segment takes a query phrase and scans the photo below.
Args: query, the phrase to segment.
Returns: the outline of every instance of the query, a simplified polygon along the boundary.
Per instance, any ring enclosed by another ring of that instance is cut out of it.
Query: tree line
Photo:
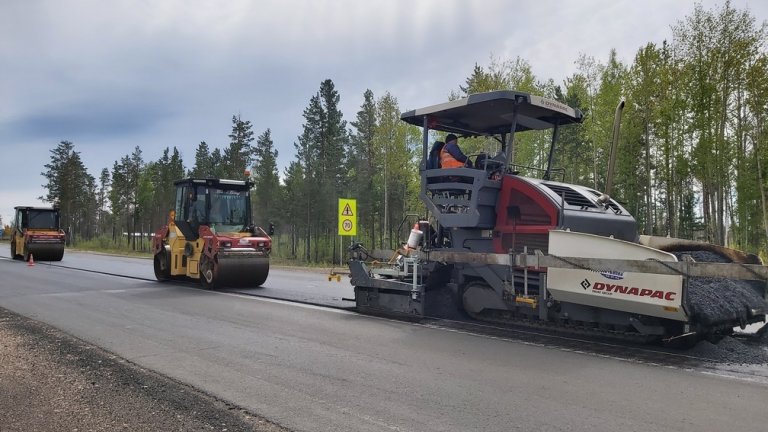
[[[697,4],[693,12],[672,26],[672,38],[658,45],[651,42],[638,49],[631,64],[623,64],[612,50],[604,63],[583,53],[577,60],[577,71],[560,83],[535,77],[527,60],[491,58],[487,65],[476,64],[467,78],[450,93],[450,99],[490,90],[513,89],[554,98],[584,112],[584,123],[561,130],[554,164],[562,168],[558,180],[604,189],[614,110],[620,100],[626,100],[619,147],[614,195],[637,218],[641,233],[697,239],[752,251],[768,250],[768,149],[765,124],[768,101],[768,58],[765,51],[766,27],[745,10],[737,10],[729,2],[710,11]],[[159,160],[145,162],[140,147],[101,171],[98,179],[89,174],[72,142],[62,141],[53,150],[42,174],[46,180],[44,201],[58,205],[62,211],[62,223],[74,243],[96,239],[134,249],[148,248],[146,238],[125,233],[150,233],[165,222],[174,200],[173,181],[186,176],[240,178],[250,168],[255,185],[252,195],[254,217],[258,224],[276,223],[276,255],[305,262],[338,262],[344,246],[337,236],[337,198],[358,199],[358,239],[373,248],[394,248],[407,234],[407,218],[425,211],[419,199],[420,130],[399,120],[401,110],[397,98],[388,92],[377,97],[368,89],[356,114],[348,123],[339,107],[340,96],[332,80],[326,79],[308,101],[294,146],[294,159],[279,173],[277,153],[269,127],[254,138],[253,123],[233,115],[229,143],[221,149],[200,141],[191,167],[187,169],[177,148],[166,148]],[[550,139],[549,132],[519,134],[513,161],[524,174],[535,175],[545,167]],[[461,141],[465,152],[491,151],[492,142],[478,138]]]

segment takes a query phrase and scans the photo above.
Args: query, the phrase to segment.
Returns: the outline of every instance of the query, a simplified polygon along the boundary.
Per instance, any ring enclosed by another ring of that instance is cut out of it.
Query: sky
[[[692,13],[695,2],[676,0],[538,0],[534,2],[519,0],[227,0],[0,0],[0,216],[5,224],[11,222],[15,205],[45,205],[37,198],[45,194],[44,165],[50,162],[50,152],[62,140],[72,141],[91,175],[97,178],[102,170],[140,146],[145,162],[158,159],[166,147],[178,147],[187,169],[193,165],[195,151],[201,140],[213,147],[226,148],[234,114],[252,122],[256,137],[269,127],[276,147],[280,172],[295,156],[294,144],[303,126],[302,112],[324,79],[332,79],[340,95],[340,107],[347,122],[354,120],[367,88],[378,98],[388,91],[397,98],[402,111],[444,102],[471,73],[475,63],[485,67],[491,58],[527,60],[540,82],[551,78],[558,84],[576,71],[575,62],[582,53],[604,62],[615,48],[620,60],[629,65],[640,46],[672,39],[672,26]],[[733,8],[748,9],[760,24],[768,19],[768,2],[761,0],[732,0]],[[705,9],[721,8],[723,1],[701,1]]]

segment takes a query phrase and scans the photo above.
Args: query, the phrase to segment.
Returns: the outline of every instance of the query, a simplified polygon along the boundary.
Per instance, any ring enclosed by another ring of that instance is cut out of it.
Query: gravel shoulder
[[[119,431],[261,431],[274,432],[287,430],[269,421],[184,384],[140,367],[126,360],[44,324],[0,308],[0,414],[0,431]]]

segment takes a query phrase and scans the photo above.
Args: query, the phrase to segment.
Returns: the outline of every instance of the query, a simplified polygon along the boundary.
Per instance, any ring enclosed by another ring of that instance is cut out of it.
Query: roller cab
[[[10,248],[12,258],[27,261],[31,258],[40,261],[61,261],[63,257],[66,236],[60,227],[60,213],[58,208],[44,207],[15,206],[14,228]]]
[[[155,275],[160,282],[175,278],[189,278],[199,280],[202,286],[209,289],[227,286],[258,287],[266,281],[269,270],[269,256],[272,244],[272,227],[268,232],[252,224],[250,194],[252,183],[248,180],[206,179],[190,179],[175,181],[176,191],[175,207],[169,214],[169,223],[154,234],[153,245]]]

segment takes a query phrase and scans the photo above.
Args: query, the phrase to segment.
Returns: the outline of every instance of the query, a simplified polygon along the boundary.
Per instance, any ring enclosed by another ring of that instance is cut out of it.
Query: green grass
[[[71,249],[74,250],[112,254],[129,256],[150,257],[152,256],[149,243],[147,242],[142,245],[136,245],[140,250],[133,250],[132,247],[124,242],[118,243],[114,242],[111,237],[102,236],[90,240],[77,242]],[[140,246],[144,246],[142,251]]]

